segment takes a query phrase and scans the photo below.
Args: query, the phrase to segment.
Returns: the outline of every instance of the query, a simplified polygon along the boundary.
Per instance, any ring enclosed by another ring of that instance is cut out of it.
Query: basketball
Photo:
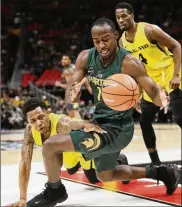
[[[102,89],[102,97],[105,104],[110,108],[116,111],[125,111],[133,107],[136,103],[136,102],[139,98],[139,88],[135,80],[131,77],[125,74],[115,74],[107,78],[107,79],[104,83]]]

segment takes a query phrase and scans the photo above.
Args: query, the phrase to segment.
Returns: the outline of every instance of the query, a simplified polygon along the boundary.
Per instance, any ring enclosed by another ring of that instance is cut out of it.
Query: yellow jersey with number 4
[[[168,48],[158,44],[154,44],[150,43],[146,36],[145,31],[145,25],[148,24],[144,22],[140,22],[137,26],[137,29],[133,43],[127,41],[125,37],[125,31],[123,34],[120,40],[122,44],[125,49],[129,50],[132,55],[143,62],[146,68],[148,74],[154,81],[155,82],[159,84],[166,89],[167,93],[168,92],[170,91],[169,87],[169,83],[172,78],[174,70],[174,64],[173,55],[168,49]],[[144,99],[148,101],[152,101],[151,100],[145,92],[144,94]]]

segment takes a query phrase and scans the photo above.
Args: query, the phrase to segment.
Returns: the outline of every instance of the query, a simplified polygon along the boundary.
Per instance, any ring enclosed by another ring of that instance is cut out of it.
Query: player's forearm
[[[72,130],[76,130],[83,129],[85,127],[85,123],[83,122],[71,121],[69,126],[70,126],[71,131]]]
[[[19,167],[19,183],[20,195],[20,199],[25,199],[26,201],[27,197],[27,193],[29,178],[30,176],[31,162],[30,160],[22,160]]]
[[[173,54],[174,58],[174,70],[173,77],[181,75],[178,73],[180,73],[181,63],[181,46],[177,41],[176,43],[171,50]]]
[[[69,84],[65,92],[65,102],[68,103],[72,103],[71,96],[70,98],[71,85]]]
[[[74,100],[71,100],[70,92],[71,90],[71,84],[69,84],[66,90],[65,95],[65,102],[68,103],[77,103],[78,102],[80,97],[80,92],[78,95]]]
[[[157,87],[153,87],[152,93],[150,94],[150,98],[151,98],[154,104],[161,107],[162,105],[162,101],[160,95],[160,90],[159,86],[155,86]]]

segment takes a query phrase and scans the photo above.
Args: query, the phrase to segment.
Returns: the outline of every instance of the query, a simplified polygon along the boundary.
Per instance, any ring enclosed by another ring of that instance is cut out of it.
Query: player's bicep
[[[165,46],[166,47],[171,50],[172,50],[175,45],[179,43],[178,42],[162,30],[162,29],[155,25],[150,25],[149,30],[148,28],[148,33],[151,40],[152,41],[156,42],[159,45]]]
[[[75,64],[75,68],[72,78],[71,83],[76,82],[76,81],[79,82],[86,76],[87,62],[88,54],[88,50],[85,50],[81,52],[78,56]]]

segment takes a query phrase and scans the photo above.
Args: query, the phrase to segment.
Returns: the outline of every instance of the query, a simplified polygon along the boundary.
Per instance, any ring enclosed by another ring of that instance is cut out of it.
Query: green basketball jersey
[[[120,74],[122,71],[121,66],[122,68],[122,64],[124,57],[130,53],[126,50],[122,48],[120,48],[114,61],[109,66],[104,68],[100,60],[99,54],[95,48],[91,48],[89,51],[87,66],[88,70],[88,79],[93,92],[95,107],[96,105],[94,116],[94,118],[98,119],[99,118],[105,118],[109,119],[116,120],[128,117],[132,115],[132,109],[122,112],[115,111],[109,108],[103,101],[101,92],[102,86],[105,80],[109,77],[114,74]]]

